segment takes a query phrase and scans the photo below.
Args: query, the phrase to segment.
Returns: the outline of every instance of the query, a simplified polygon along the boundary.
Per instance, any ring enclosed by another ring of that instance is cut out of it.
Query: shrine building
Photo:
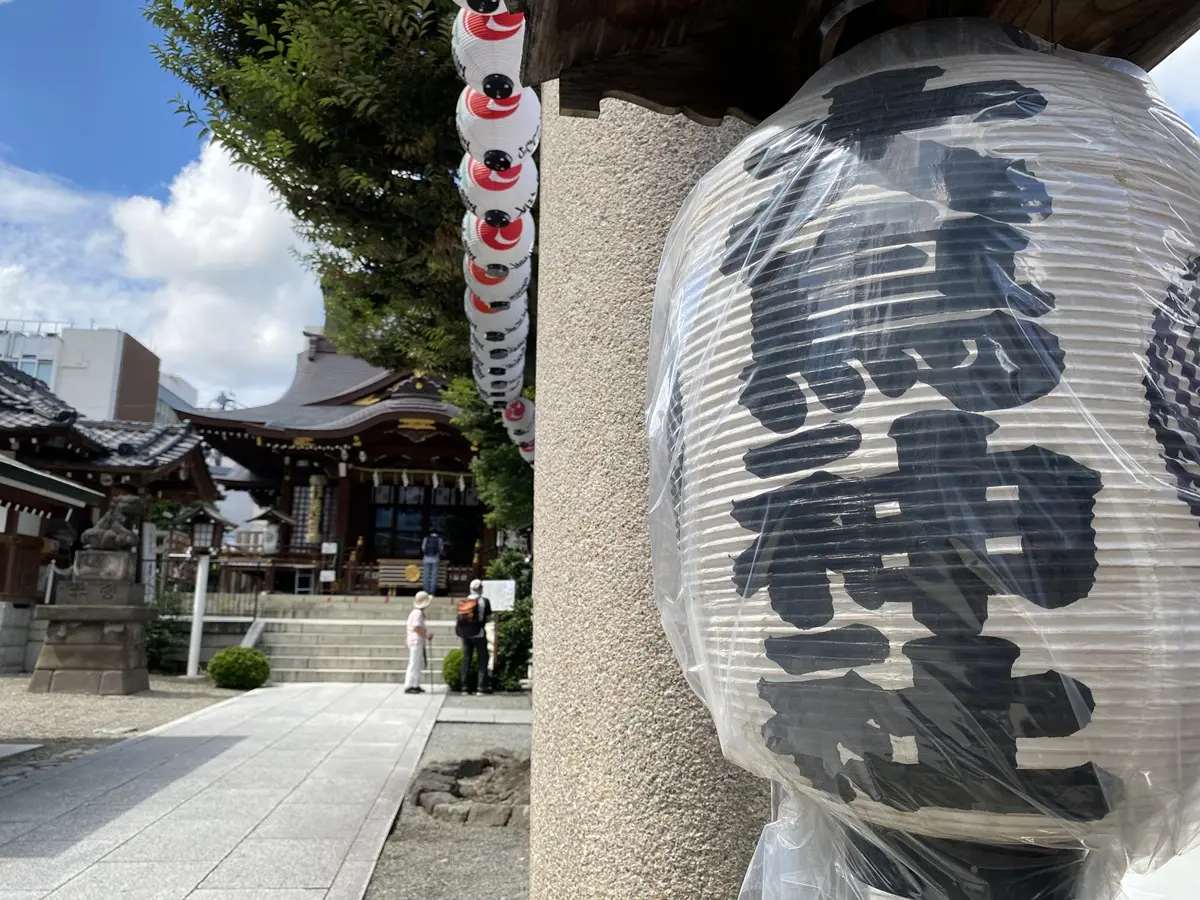
[[[440,399],[444,384],[418,373],[394,373],[340,353],[320,328],[308,328],[291,385],[277,401],[259,407],[218,410],[186,410],[185,416],[206,442],[236,464],[216,480],[227,489],[247,491],[264,511],[256,517],[263,535],[227,549],[222,568],[221,592],[361,594],[419,589],[422,538],[434,528],[442,534],[446,548],[438,589],[462,590],[482,569],[496,537],[486,528],[469,467],[474,448],[450,422],[456,411]]]

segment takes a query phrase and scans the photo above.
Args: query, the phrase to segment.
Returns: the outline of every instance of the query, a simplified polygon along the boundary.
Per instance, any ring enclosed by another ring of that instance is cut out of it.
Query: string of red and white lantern
[[[451,45],[456,68],[467,85],[458,99],[456,126],[465,152],[458,172],[460,194],[467,209],[462,225],[464,290],[464,312],[470,324],[473,373],[479,395],[501,414],[506,428],[526,462],[534,463],[534,403],[521,397],[529,327],[528,290],[532,276],[532,253],[535,237],[532,211],[540,183],[533,156],[540,142],[541,106],[535,91],[519,83],[525,32],[525,14],[508,12],[501,0],[455,0],[463,10],[457,15]]]

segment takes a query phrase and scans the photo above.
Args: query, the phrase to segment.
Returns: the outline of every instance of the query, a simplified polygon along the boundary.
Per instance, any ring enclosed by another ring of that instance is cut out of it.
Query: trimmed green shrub
[[[464,652],[460,649],[453,649],[447,653],[442,665],[442,673],[443,681],[451,691],[458,691],[463,689],[461,678],[461,665]],[[477,683],[478,677],[478,665],[476,660],[473,656],[470,671]]]
[[[533,634],[533,602],[531,597],[522,597],[516,600],[512,611],[498,614],[497,635],[497,658],[494,679],[496,688],[505,691],[521,691],[521,682],[527,675],[532,656]]]
[[[208,675],[218,687],[239,690],[251,690],[262,686],[270,678],[270,665],[266,656],[258,649],[239,647],[228,647],[218,652],[209,662],[206,669]]]

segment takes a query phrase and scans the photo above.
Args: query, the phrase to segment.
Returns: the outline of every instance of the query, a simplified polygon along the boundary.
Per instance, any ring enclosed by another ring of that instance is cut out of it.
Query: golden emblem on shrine
[[[420,567],[414,564],[409,564],[404,571],[404,575],[407,582],[413,583],[420,582],[422,574]]]

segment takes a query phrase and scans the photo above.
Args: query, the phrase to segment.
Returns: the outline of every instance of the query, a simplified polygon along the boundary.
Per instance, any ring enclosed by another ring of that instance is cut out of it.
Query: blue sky
[[[319,290],[311,274],[297,260],[293,222],[260,178],[234,167],[221,148],[201,143],[195,131],[185,129],[171,102],[182,87],[159,68],[149,49],[157,35],[141,16],[142,0],[0,0],[0,317],[118,326],[158,352],[164,369],[192,381],[204,402],[225,389],[247,404],[269,402],[287,385],[301,341],[301,328],[323,321]],[[1169,101],[1195,125],[1200,124],[1200,39],[1194,39],[1154,73]]]
[[[196,129],[185,129],[170,100],[181,90],[178,82],[159,67],[147,48],[156,38],[156,30],[141,17],[141,0],[14,0],[0,9],[0,155],[9,163],[29,170],[50,172],[86,189],[117,195],[145,194],[165,200],[172,180],[186,164],[197,158],[201,148]]]

